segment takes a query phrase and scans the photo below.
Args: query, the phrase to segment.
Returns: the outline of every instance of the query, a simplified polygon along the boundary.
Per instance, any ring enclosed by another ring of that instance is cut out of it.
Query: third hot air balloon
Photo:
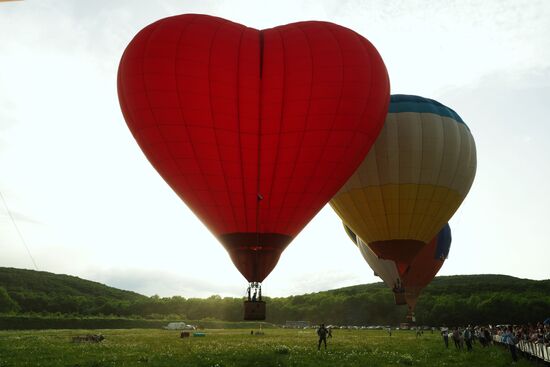
[[[408,318],[413,319],[417,301],[422,291],[434,278],[444,263],[448,256],[452,239],[450,226],[446,224],[434,238],[420,250],[410,263],[398,263],[394,261],[381,259],[369,248],[368,244],[357,237],[349,227],[344,226],[348,235],[359,249],[363,257],[375,274],[381,278],[384,282],[394,293],[395,301],[397,305],[403,305],[407,304],[409,308]]]

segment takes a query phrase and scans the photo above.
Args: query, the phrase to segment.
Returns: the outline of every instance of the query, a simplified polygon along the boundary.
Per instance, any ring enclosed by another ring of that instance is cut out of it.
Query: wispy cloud
[[[194,297],[207,297],[214,294],[218,294],[222,296],[237,296],[243,293],[243,289],[231,284],[221,284],[223,280],[218,283],[213,282],[205,278],[201,278],[200,274],[194,275],[181,275],[185,270],[185,260],[182,260],[181,267],[178,271],[160,270],[128,269],[107,269],[99,270],[89,269],[82,274],[88,279],[98,281],[113,287],[132,291],[149,296],[155,295],[164,296],[174,296],[179,295],[187,298]],[[209,272],[206,267],[204,272]],[[225,291],[220,293],[220,288]]]
[[[330,270],[331,269],[324,270],[322,265],[320,264],[321,271],[313,272],[309,272],[299,275],[291,276],[286,279],[286,288],[278,290],[276,289],[269,295],[279,296],[296,295],[333,289],[359,284],[364,283],[364,280],[358,272]],[[365,263],[365,271],[367,266]]]

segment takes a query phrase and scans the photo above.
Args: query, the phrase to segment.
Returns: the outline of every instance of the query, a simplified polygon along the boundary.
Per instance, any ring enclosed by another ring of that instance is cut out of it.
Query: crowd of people
[[[446,348],[449,348],[449,339],[454,343],[454,347],[460,350],[465,348],[467,351],[471,351],[474,344],[479,343],[481,347],[488,347],[495,342],[504,344],[510,351],[513,361],[517,361],[519,354],[524,354],[529,357],[534,356],[547,360],[550,360],[549,350],[550,346],[550,322],[544,323],[541,322],[536,324],[520,325],[475,326],[457,327],[450,329],[446,327],[441,327],[441,332]],[[522,346],[518,349],[518,345]]]
[[[523,355],[529,358],[533,357],[540,358],[547,362],[550,362],[550,319],[546,319],[544,323],[522,325],[472,326],[449,328],[445,326],[441,328],[441,333],[446,348],[449,348],[449,343],[452,342],[456,350],[463,350],[472,351],[475,344],[477,344],[484,349],[496,343],[504,345],[509,349],[514,362],[518,361],[518,355]],[[322,325],[316,330],[319,337],[318,346],[319,351],[323,343],[327,350],[327,339],[332,337],[331,329]],[[421,336],[424,332],[420,329],[417,329],[416,336]],[[388,328],[389,337],[391,337],[391,328]]]
[[[518,350],[517,346],[520,345],[519,352],[521,354],[534,355],[550,361],[550,357],[548,348],[550,348],[550,322],[542,323],[543,322],[535,324],[519,325],[512,325],[501,327],[497,327],[494,339],[496,341],[505,344],[510,350],[513,360],[517,362]]]
[[[492,341],[491,327],[483,327],[475,326],[477,327],[468,326],[464,328],[456,327],[450,331],[447,327],[441,327],[441,332],[446,348],[449,348],[449,339],[451,339],[456,349],[463,349],[465,346],[468,351],[472,350],[474,343],[475,345],[478,341],[482,347],[486,347],[490,345]]]

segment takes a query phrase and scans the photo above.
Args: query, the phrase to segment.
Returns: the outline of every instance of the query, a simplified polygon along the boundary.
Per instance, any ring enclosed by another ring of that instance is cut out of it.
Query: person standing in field
[[[491,331],[490,333],[489,328],[483,330],[483,335],[485,335],[485,344],[486,342],[488,347],[489,347],[493,341],[493,337],[491,335]]]
[[[470,329],[470,327],[466,327],[463,333],[463,337],[467,348],[467,351],[471,351],[472,349],[472,333]]]
[[[318,346],[318,350],[320,350],[321,344],[323,342],[324,342],[325,350],[327,349],[327,343],[326,339],[327,337],[328,331],[325,327],[324,324],[320,324],[322,325],[317,329],[317,334],[319,337]]]
[[[484,327],[481,327],[478,331],[478,338],[482,347],[486,347],[487,345],[485,334],[485,331]]]
[[[442,327],[441,332],[441,334],[443,338],[446,348],[448,348],[449,341],[448,340],[448,328],[446,327]]]
[[[509,326],[502,335],[501,339],[504,344],[508,345],[509,348],[512,356],[513,362],[517,362],[517,360],[516,345],[518,341],[512,330],[512,326]]]
[[[452,338],[456,349],[461,349],[460,338],[460,333],[458,328],[455,328],[452,333]]]

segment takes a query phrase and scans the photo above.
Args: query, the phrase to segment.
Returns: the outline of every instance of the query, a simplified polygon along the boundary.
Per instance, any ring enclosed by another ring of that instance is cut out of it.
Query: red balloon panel
[[[439,259],[434,256],[436,252],[438,236],[437,236],[423,247],[413,261],[408,269],[402,277],[403,283],[406,290],[409,287],[415,289],[424,289],[434,278],[443,265],[445,259]]]

